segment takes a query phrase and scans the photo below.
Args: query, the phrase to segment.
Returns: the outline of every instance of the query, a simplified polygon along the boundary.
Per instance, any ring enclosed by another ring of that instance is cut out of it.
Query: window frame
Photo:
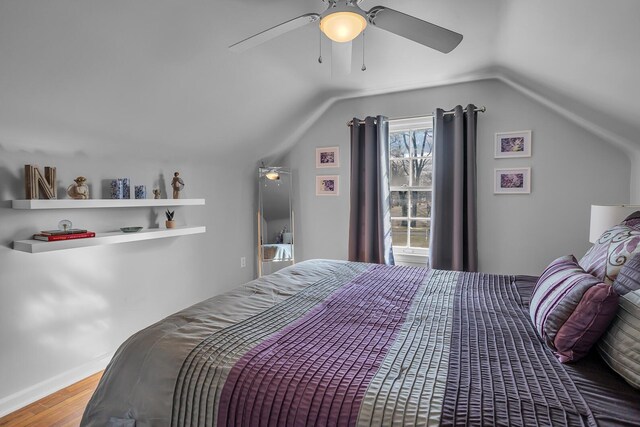
[[[412,157],[410,152],[408,157],[399,157],[393,158],[391,155],[391,133],[431,129],[433,130],[433,115],[426,115],[426,116],[404,119],[389,120],[389,157],[388,161],[389,170],[391,170],[391,161],[399,159],[409,160],[412,169],[412,160],[420,158],[418,157]],[[396,260],[406,264],[424,265],[429,257],[430,249],[430,242],[428,248],[421,248],[409,246],[399,246],[393,245],[393,252]],[[390,176],[390,192],[399,191],[406,191],[410,193],[414,191],[429,192],[433,195],[433,181],[430,187],[406,185],[407,186],[392,186]],[[407,217],[390,217],[394,220],[404,220],[409,223],[414,220],[420,221],[424,221],[425,217],[415,217],[411,216],[411,208],[409,205]],[[411,230],[410,224],[407,228],[407,244],[411,242],[410,238]],[[432,150],[430,157],[433,165],[434,150]],[[431,225],[431,215],[425,219]],[[410,175],[409,181],[411,185],[412,178]]]

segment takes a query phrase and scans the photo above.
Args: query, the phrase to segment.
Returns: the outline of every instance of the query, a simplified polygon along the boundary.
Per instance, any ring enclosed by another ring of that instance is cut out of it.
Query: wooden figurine
[[[161,193],[160,189],[153,189],[154,199],[160,199],[161,197]]]
[[[25,165],[25,198],[29,200],[34,199],[40,199],[40,191],[41,189],[45,199],[57,199],[56,176],[56,167],[45,167],[44,177],[37,166],[38,165]]]
[[[179,172],[175,172],[172,180],[171,185],[173,189],[173,199],[179,199],[180,195],[180,190],[181,192],[185,185],[183,180],[179,176]]]

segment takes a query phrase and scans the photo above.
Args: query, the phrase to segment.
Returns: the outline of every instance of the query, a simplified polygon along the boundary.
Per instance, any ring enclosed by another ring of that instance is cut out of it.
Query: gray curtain
[[[349,260],[354,261],[384,264],[393,264],[389,194],[388,149],[388,122],[385,116],[367,117],[362,125],[360,120],[354,117],[351,129],[351,159],[349,247]]]
[[[463,271],[477,271],[477,229],[476,206],[476,143],[477,113],[474,105],[467,105],[465,114],[462,106],[455,107],[454,114],[445,115],[443,109],[437,109],[434,121],[434,130],[435,148],[431,236],[431,267],[437,269]]]

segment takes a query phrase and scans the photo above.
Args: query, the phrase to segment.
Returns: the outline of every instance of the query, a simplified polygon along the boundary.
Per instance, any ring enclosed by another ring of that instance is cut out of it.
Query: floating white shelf
[[[154,207],[177,206],[200,205],[205,205],[205,199],[198,199],[99,199],[77,200],[68,199],[36,200],[12,200],[12,209],[30,210],[51,209],[72,209],[95,208],[117,208],[140,207]]]
[[[138,241],[163,238],[205,233],[207,228],[204,226],[198,226],[194,227],[181,227],[170,229],[147,229],[134,233],[113,232],[107,233],[96,233],[96,236],[92,238],[76,239],[48,242],[30,239],[26,240],[14,241],[14,250],[32,253],[39,253],[86,247]]]

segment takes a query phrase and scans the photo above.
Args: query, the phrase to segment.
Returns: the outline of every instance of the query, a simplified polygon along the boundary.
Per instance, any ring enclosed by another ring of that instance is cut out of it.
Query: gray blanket
[[[122,345],[112,360],[86,410],[82,426],[123,425],[152,426],[269,425],[579,425],[617,424],[640,425],[640,395],[595,360],[585,361],[586,369],[561,365],[536,335],[529,319],[527,307],[532,279],[501,276],[317,260],[301,263],[184,310],[134,335]],[[589,392],[597,387],[599,397]]]

